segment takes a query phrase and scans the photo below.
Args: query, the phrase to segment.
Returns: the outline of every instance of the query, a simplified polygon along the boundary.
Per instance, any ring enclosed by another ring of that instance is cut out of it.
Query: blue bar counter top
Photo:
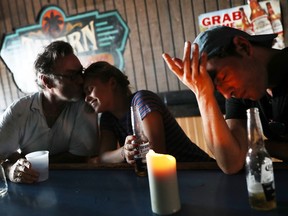
[[[0,199],[0,216],[43,216],[47,215],[56,216],[61,215],[78,216],[116,216],[120,215],[135,216],[146,216],[153,215],[151,208],[148,177],[138,177],[131,166],[123,164],[121,165],[96,165],[74,164],[68,164],[64,165],[50,165],[49,176],[49,180],[33,184],[19,184],[8,182],[8,194],[4,197]],[[206,164],[191,163],[187,164],[177,164],[177,172],[179,192],[181,203],[181,210],[173,215],[194,216],[208,216],[212,215],[221,216],[235,216],[262,215],[269,216],[288,215],[288,166],[283,163],[275,164],[274,169],[277,203],[278,207],[276,210],[265,212],[257,211],[250,208],[248,201],[248,196],[246,185],[245,172],[243,171],[233,175],[226,175],[214,164]]]

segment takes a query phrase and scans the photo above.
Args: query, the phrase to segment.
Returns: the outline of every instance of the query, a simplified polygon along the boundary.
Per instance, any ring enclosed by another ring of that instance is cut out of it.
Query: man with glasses
[[[23,157],[28,153],[39,150],[49,150],[50,159],[50,163],[70,163],[85,162],[90,156],[94,156],[97,152],[97,140],[98,136],[97,115],[84,101],[83,82],[83,67],[77,57],[76,57],[70,44],[62,41],[55,41],[46,47],[43,53],[39,54],[35,62],[36,82],[39,87],[40,91],[31,95],[26,96],[11,104],[0,118],[0,160],[5,161],[3,165],[5,169],[7,177],[13,182],[32,183],[38,180],[38,173],[31,168],[31,164]]]

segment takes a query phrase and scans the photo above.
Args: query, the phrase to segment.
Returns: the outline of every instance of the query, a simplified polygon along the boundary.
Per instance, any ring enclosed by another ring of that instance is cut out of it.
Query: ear
[[[39,77],[39,78],[44,86],[50,89],[54,86],[53,80],[48,76],[46,76],[43,74],[42,73]]]
[[[252,53],[252,48],[253,48],[251,44],[246,38],[240,36],[236,36],[233,38],[233,42],[236,48],[236,52],[240,54],[241,55],[246,55],[250,56]]]

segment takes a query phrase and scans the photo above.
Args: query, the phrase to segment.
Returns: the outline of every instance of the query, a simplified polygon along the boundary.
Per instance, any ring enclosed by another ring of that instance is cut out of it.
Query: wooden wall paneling
[[[37,12],[36,13],[33,7],[32,0],[24,0],[25,9],[26,11],[27,21],[28,25],[32,25],[34,24],[36,20],[36,16],[38,15]]]
[[[76,1],[77,0],[67,0],[67,7],[68,11],[67,12],[68,16],[72,16],[77,14]]]
[[[181,0],[172,0],[168,1],[170,14],[170,20],[171,24],[173,41],[175,49],[175,52],[180,54],[176,55],[176,56],[182,58],[183,54],[183,50],[185,39],[183,25],[184,20],[182,18],[183,11],[182,10],[181,4]],[[176,77],[173,73],[169,71],[170,72],[166,75],[168,76],[168,80],[170,80],[171,85],[171,89],[172,91],[176,91],[180,90],[187,89]]]
[[[163,50],[163,52],[167,53],[172,57],[176,56],[175,49],[175,45],[173,39],[173,34],[171,26],[169,8],[169,3],[168,5],[169,0],[157,0],[157,5],[159,17],[159,26],[161,34],[161,38]],[[165,81],[167,82],[167,91],[173,91],[175,82],[177,86],[177,82],[176,77],[170,79],[168,78],[171,74],[170,75],[171,72],[165,64],[165,73],[166,77]]]
[[[115,1],[113,0],[106,0],[104,1],[104,5],[105,11],[107,11],[114,10],[115,8]]]
[[[197,116],[199,117],[192,117],[180,118],[176,118],[176,120],[190,140],[193,142],[208,154],[212,157],[213,157],[212,153],[211,152],[208,148],[206,144],[206,142],[204,136],[203,126],[202,122],[201,117]]]
[[[81,0],[75,0],[76,8],[77,13],[80,14],[78,13],[82,13],[86,12],[86,10],[85,1]]]
[[[10,0],[8,4],[7,2],[8,6],[9,13],[9,17],[11,20],[11,24],[13,29],[14,29],[18,27],[19,27],[19,20],[17,12],[17,8],[16,5],[15,0]]]
[[[105,11],[105,7],[104,9],[105,3],[104,5],[105,0],[94,0],[95,3],[96,1],[95,6],[97,10],[102,12]]]
[[[40,9],[46,6],[48,6],[50,1],[48,0],[41,0],[39,1],[40,3]]]
[[[151,35],[148,16],[147,6],[146,1],[135,1],[136,13],[137,20],[139,32],[140,44],[141,44],[140,49],[142,59],[143,77],[145,80],[145,89],[148,89],[152,91],[157,91],[157,82],[154,71],[153,52],[152,50]]]
[[[195,28],[196,26],[195,31],[196,29],[195,38],[194,37],[193,42],[194,40],[199,33],[200,33],[199,26],[199,18],[198,20],[199,15],[206,12],[206,8],[204,2],[204,0],[192,0],[194,1],[190,0],[192,1],[192,6],[194,14]]]
[[[163,92],[167,91],[167,87],[166,76],[164,68],[165,68],[164,61],[162,58],[163,49],[162,45],[160,28],[159,27],[159,14],[157,8],[156,1],[154,0],[146,0],[146,6],[148,21],[149,30],[150,34],[151,46],[152,51],[151,53],[152,63],[150,71],[146,69],[146,73],[150,73],[153,74],[154,78],[154,82],[156,83],[156,89],[152,90],[155,92]]]
[[[143,71],[143,64],[142,60],[143,58],[141,48],[139,32],[139,26],[137,14],[140,12],[136,10],[135,0],[128,0],[124,2],[126,2],[127,10],[126,8],[127,16],[127,23],[130,29],[129,40],[130,38],[131,53],[133,65],[133,76],[134,76],[136,80],[135,79],[134,85],[135,89],[146,89],[147,85],[147,81],[145,75]]]
[[[58,0],[50,0],[48,1],[49,5],[58,5]],[[60,0],[60,1],[61,1],[62,0]]]
[[[219,10],[218,6],[217,1],[204,1],[204,5],[206,10],[205,12],[208,12],[215,11]]]
[[[24,2],[24,0],[17,0],[16,3],[16,10],[19,22],[19,26],[24,26],[28,25],[27,14],[26,8]]]
[[[123,72],[128,78],[130,82],[131,90],[132,91],[134,92],[136,88],[136,78],[134,75],[135,66],[134,65],[132,53],[131,38],[130,40],[131,29],[127,21],[128,21],[128,19],[127,17],[129,13],[127,11],[127,0],[123,0],[123,7],[120,13],[123,19],[124,19],[128,26],[129,30],[129,36],[127,40],[125,50],[123,55],[124,61],[124,65]],[[119,4],[119,1],[118,2]]]
[[[7,96],[8,98],[9,94],[5,94],[4,81],[4,76],[7,75],[3,72],[5,72],[5,66],[2,62],[1,60],[0,65],[0,113],[4,111],[8,105]]]
[[[59,7],[65,12],[66,16],[69,16],[68,12],[68,8],[67,4],[68,6],[67,0],[58,0],[57,3],[58,8]]]
[[[31,0],[33,9],[34,11],[35,16],[35,20],[39,18],[38,15],[39,17],[39,13],[42,7],[41,2],[40,4],[40,0]]]
[[[9,0],[2,0],[1,3],[2,1],[2,5],[3,17],[4,21],[5,29],[3,33],[7,34],[8,33],[12,31],[12,22],[10,14],[10,7],[8,3]]]
[[[247,1],[248,0],[230,0],[231,3],[231,7],[235,7],[240,6],[247,4],[248,4]],[[227,8],[229,8],[228,6]]]
[[[85,0],[85,3],[86,11],[94,11],[95,9],[95,7],[94,0]]]
[[[191,0],[182,0],[180,1],[181,5],[182,15],[183,24],[184,38],[184,42],[187,41],[194,41],[194,40],[196,34],[196,30],[198,27],[198,25],[195,25],[195,21],[197,24],[198,20],[198,19],[195,20],[194,13],[194,9],[192,6]],[[183,44],[182,51],[183,53],[183,48],[184,46]]]
[[[123,0],[125,13],[124,11],[124,17],[122,13],[122,15],[126,22],[128,26],[129,30],[129,37],[128,37],[126,46],[124,54],[124,62],[125,60],[124,70],[123,72],[127,75],[130,82],[131,90],[134,91],[137,89],[137,84],[135,74],[135,66],[133,56],[133,50],[131,36],[133,29],[133,27],[131,30],[131,28],[128,17],[131,17],[131,12],[129,11],[130,7],[129,6],[130,4],[131,3],[126,0]],[[132,15],[135,16],[135,15],[136,14]],[[130,21],[133,22],[133,20]]]

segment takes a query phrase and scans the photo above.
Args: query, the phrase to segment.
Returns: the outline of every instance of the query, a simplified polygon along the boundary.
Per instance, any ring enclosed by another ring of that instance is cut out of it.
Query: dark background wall
[[[184,85],[178,81],[176,77],[168,70],[161,56],[164,51],[174,56],[182,56],[184,43],[187,39],[193,41],[195,37],[199,32],[198,23],[198,15],[208,12],[239,6],[248,3],[244,0],[0,0],[0,36],[2,40],[4,34],[12,33],[14,29],[25,26],[35,24],[37,15],[43,7],[50,5],[56,5],[62,8],[67,16],[75,15],[86,12],[96,10],[102,12],[117,9],[128,25],[130,30],[128,41],[124,54],[125,66],[124,72],[130,79],[133,90],[148,89],[158,93],[170,103],[182,103],[182,101],[193,101],[193,96]],[[13,81],[13,77],[1,59],[0,61],[0,113],[13,101],[24,95],[17,87]],[[281,0],[282,18],[285,33],[288,27],[287,4],[287,0]],[[179,97],[173,92],[185,91],[182,96],[185,100],[179,101]],[[287,41],[287,35],[285,35],[285,41]],[[176,97],[176,102],[172,99]],[[174,115],[178,115],[176,111]]]

